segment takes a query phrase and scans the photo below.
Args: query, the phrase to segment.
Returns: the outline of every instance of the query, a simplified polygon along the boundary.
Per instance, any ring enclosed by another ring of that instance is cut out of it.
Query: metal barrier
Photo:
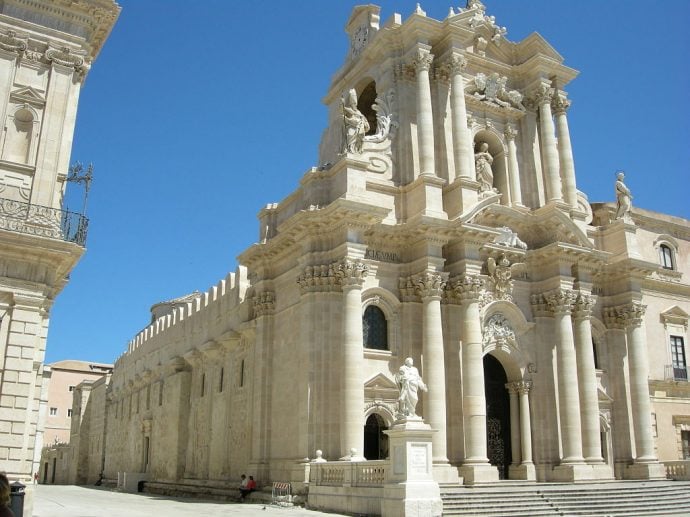
[[[292,502],[291,487],[290,483],[280,482],[274,482],[272,489],[272,504],[280,506],[292,506]]]

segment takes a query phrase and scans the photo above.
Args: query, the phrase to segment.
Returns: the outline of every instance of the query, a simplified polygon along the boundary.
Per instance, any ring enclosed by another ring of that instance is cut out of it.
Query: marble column
[[[421,175],[435,175],[434,139],[433,115],[429,72],[434,56],[427,50],[421,48],[416,50],[416,55],[413,64],[416,74],[417,100],[416,98],[417,119],[417,133],[419,152],[419,166]]]
[[[629,359],[630,383],[630,394],[635,445],[636,451],[635,463],[641,463],[658,462],[654,451],[654,443],[652,434],[651,407],[648,378],[648,365],[646,341],[642,327],[643,318],[646,311],[646,306],[638,302],[632,303],[619,307],[618,311],[625,327]]]
[[[518,395],[518,388],[517,383],[507,383],[506,387],[509,393],[510,413],[511,447],[511,466],[518,466],[521,462],[521,436],[520,411]]]
[[[498,470],[489,464],[487,453],[486,405],[481,322],[479,308],[479,301],[483,286],[482,278],[474,275],[465,275],[452,283],[454,295],[461,300],[462,322],[462,364],[463,414],[465,438],[465,460],[460,471],[464,478],[466,484],[498,480]]]
[[[507,126],[504,132],[508,148],[508,171],[511,205],[523,206],[520,182],[520,176],[517,155],[517,149],[515,139],[517,132],[512,126]]]
[[[573,154],[566,113],[571,103],[562,93],[557,92],[552,101],[551,105],[555,114],[556,123],[558,135],[558,149],[560,172],[563,185],[563,198],[566,203],[572,207],[577,207],[577,195]]]
[[[464,56],[457,54],[453,54],[449,61],[449,65],[451,78],[451,106],[453,142],[456,176],[475,180],[475,171],[472,144],[469,131],[467,125],[467,114],[464,89],[464,82],[462,73],[466,66],[467,62]]]
[[[581,291],[577,296],[573,309],[573,318],[580,402],[581,406],[580,410],[582,427],[582,438],[583,454],[587,463],[594,464],[600,464],[604,462],[601,453],[601,441],[599,421],[599,409],[596,372],[591,331],[591,317],[592,309],[595,303],[595,297]]]
[[[338,276],[340,280],[343,294],[342,360],[341,403],[341,453],[343,457],[349,456],[351,448],[355,448],[359,457],[363,454],[364,440],[364,398],[363,375],[364,369],[361,288],[368,273],[367,266],[359,262],[345,259],[337,267]]]
[[[436,431],[432,437],[432,451],[434,463],[448,463],[447,454],[446,425],[446,394],[444,352],[441,315],[441,301],[443,290],[446,284],[447,274],[426,272],[416,277],[416,287],[423,304],[423,366],[422,375],[428,387],[428,391],[424,393],[424,401],[425,421]]]
[[[563,453],[562,464],[579,464],[584,462],[582,453],[580,407],[576,357],[571,316],[572,305],[575,300],[575,294],[572,290],[559,288],[544,294],[545,299],[554,316],[555,338],[557,345],[557,367],[559,408]]]
[[[521,438],[522,465],[533,466],[531,436],[531,423],[529,399],[529,392],[531,388],[531,382],[523,381],[516,384],[519,393],[520,403],[520,422],[521,430],[520,434]]]
[[[546,184],[546,201],[562,200],[561,182],[559,168],[559,158],[555,135],[555,130],[552,118],[551,105],[553,90],[546,82],[539,85],[534,96],[534,102],[538,105],[539,113],[539,133],[541,138],[542,154],[544,161],[543,166]]]

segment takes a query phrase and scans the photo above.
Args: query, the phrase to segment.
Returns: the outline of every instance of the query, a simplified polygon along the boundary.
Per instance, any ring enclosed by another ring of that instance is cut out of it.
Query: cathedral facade
[[[684,459],[690,430],[690,395],[685,358],[690,307],[690,230],[688,221],[632,207],[623,175],[616,184],[617,203],[590,204],[577,185],[568,125],[567,84],[578,75],[538,33],[515,44],[479,1],[472,0],[444,20],[430,19],[420,8],[405,20],[396,13],[383,23],[378,6],[356,6],[346,27],[351,43],[348,59],[334,77],[325,99],[330,116],[320,144],[320,164],[305,173],[292,195],[261,210],[259,241],[240,254],[238,269],[209,290],[155,305],[151,325],[136,336],[116,363],[105,401],[104,477],[114,479],[122,472],[137,473],[151,482],[225,484],[248,471],[263,485],[273,481],[309,482],[309,458],[360,461],[384,460],[389,456],[387,431],[400,415],[397,369],[411,357],[428,389],[420,393],[417,411],[432,428],[433,473],[436,481],[475,484],[502,479],[548,481],[664,478],[666,461]]]

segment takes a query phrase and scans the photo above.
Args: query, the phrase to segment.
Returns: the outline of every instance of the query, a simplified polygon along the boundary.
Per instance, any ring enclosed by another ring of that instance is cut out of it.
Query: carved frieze
[[[259,317],[273,314],[275,307],[275,295],[273,291],[263,291],[255,296],[253,300],[253,308],[255,317]]]
[[[303,273],[298,276],[297,282],[302,293],[320,291],[330,291],[339,290],[339,280],[336,271],[336,263],[325,264],[309,266],[305,267]]]

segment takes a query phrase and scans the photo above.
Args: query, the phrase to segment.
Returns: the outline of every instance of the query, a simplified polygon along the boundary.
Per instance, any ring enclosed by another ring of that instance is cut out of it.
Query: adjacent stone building
[[[0,3],[0,117],[3,129],[0,133],[0,469],[10,476],[28,478],[36,469],[41,447],[40,433],[46,407],[47,386],[43,363],[49,322],[49,312],[55,298],[67,283],[69,274],[83,253],[88,222],[82,215],[65,211],[62,205],[67,179],[80,88],[89,69],[109,34],[121,8],[112,0],[6,0]]]
[[[616,184],[617,203],[592,203],[577,189],[574,155],[569,136],[567,84],[578,75],[538,33],[514,43],[477,0],[442,21],[429,18],[420,8],[406,19],[395,13],[382,23],[376,5],[356,6],[346,27],[352,46],[325,97],[329,118],[321,141],[319,166],[307,170],[290,196],[261,210],[258,241],[240,255],[238,269],[209,290],[153,306],[153,323],[136,336],[116,362],[106,400],[105,477],[114,479],[124,472],[171,484],[224,485],[246,472],[260,481],[309,482],[310,462],[321,449],[326,460],[385,460],[389,454],[386,431],[396,420],[398,389],[394,376],[407,356],[413,358],[427,384],[417,409],[433,429],[433,471],[436,481],[476,484],[500,479],[551,481],[664,478],[664,462],[686,457],[690,418],[690,391],[687,380],[687,330],[690,311],[690,222],[633,207],[622,174]],[[360,486],[372,487],[381,479],[371,477]],[[339,473],[326,481],[337,485]]]

